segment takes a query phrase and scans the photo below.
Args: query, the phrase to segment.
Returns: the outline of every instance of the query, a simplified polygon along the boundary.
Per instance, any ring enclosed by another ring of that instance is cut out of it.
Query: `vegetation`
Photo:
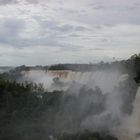
[[[49,67],[49,70],[68,70],[68,68],[63,64],[59,64],[57,65],[53,65]]]
[[[55,91],[51,93],[43,91],[40,87],[36,87],[34,84],[30,83],[20,84],[13,81],[9,81],[1,79],[0,80],[0,135],[0,139],[5,140],[35,140],[41,139],[42,140],[50,139],[50,135],[54,135],[57,136],[58,140],[81,140],[85,138],[88,140],[106,140],[108,137],[108,140],[117,140],[112,137],[107,135],[103,136],[97,133],[73,133],[71,134],[63,132],[68,131],[72,131],[76,132],[83,117],[92,111],[92,113],[96,113],[100,111],[104,108],[104,102],[105,98],[101,94],[99,88],[95,91],[87,91],[83,88],[81,90],[81,94],[77,97],[73,95],[65,94],[62,92]],[[81,100],[87,98],[92,95],[93,97],[95,94],[99,94],[98,98],[100,99],[100,103],[94,103],[90,102],[87,107],[89,107],[88,112],[84,110],[81,110]],[[64,122],[63,126],[62,123],[69,115],[72,120]],[[82,113],[84,114],[79,114],[79,112]],[[75,120],[75,115],[77,117]],[[101,108],[100,109],[95,108]],[[75,128],[75,130],[72,129]]]
[[[36,134],[40,140],[39,136],[44,135],[44,132],[46,128],[46,126],[44,126],[43,122],[46,121],[46,112],[50,112],[51,115],[51,109],[55,106],[56,110],[57,105],[62,94],[62,93],[57,92],[51,93],[53,94],[46,93],[39,87],[37,87],[34,85],[30,83],[22,84],[17,83],[13,81],[9,81],[1,79],[0,82],[0,133],[0,139],[5,140],[14,140],[18,139],[25,140],[31,138],[32,140],[36,139]]]
[[[52,139],[51,135],[59,140],[118,140],[107,133],[95,133],[79,129],[82,119],[87,115],[101,112],[105,106],[106,96],[102,94],[100,89],[96,88],[95,90],[87,89],[83,86],[80,91],[80,93],[77,97],[73,94],[66,94],[61,91],[48,92],[44,91],[41,84],[37,85],[32,83],[18,83],[15,81],[17,77],[21,77],[19,71],[23,70],[28,70],[30,69],[23,66],[13,70],[9,73],[0,74],[0,139],[3,140],[50,140]],[[114,62],[111,64],[103,64],[97,67],[106,69],[107,67],[111,67],[115,69],[116,65],[125,68],[125,71],[129,72],[132,77],[135,77],[136,82],[140,84],[140,55],[134,55],[128,61]],[[126,113],[131,113],[132,109],[132,102],[135,97],[134,91],[137,87],[130,86],[128,91],[124,90],[126,85],[130,85],[132,83],[127,83],[128,81],[119,87],[125,92],[124,93],[122,98],[124,99],[123,110]],[[64,66],[60,65],[50,67],[50,70],[61,70],[68,69]],[[99,102],[88,101],[88,103],[83,104],[82,100],[89,100],[91,96]],[[127,102],[127,107],[125,106]]]
[[[134,68],[136,73],[136,75],[135,79],[137,83],[140,83],[140,54],[136,55],[134,55],[131,57],[131,61],[132,60],[134,64]]]
[[[64,133],[63,135],[58,137],[58,140],[116,140],[118,139],[114,137],[106,134],[95,133],[87,131],[85,131],[81,133],[71,134]]]

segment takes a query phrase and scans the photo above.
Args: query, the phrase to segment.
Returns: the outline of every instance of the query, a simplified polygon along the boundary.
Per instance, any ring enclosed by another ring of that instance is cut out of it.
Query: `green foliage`
[[[87,91],[83,88],[79,97],[61,92],[62,91],[55,91],[50,93],[42,91],[38,86],[31,83],[20,84],[14,81],[10,81],[2,79],[0,79],[0,135],[0,139],[5,140],[28,140],[26,139],[35,140],[49,140],[49,134],[56,134],[59,140],[113,140],[117,140],[112,137],[106,138],[106,136],[101,136],[94,133],[87,133],[71,134],[61,135],[61,129],[59,129],[59,125],[67,128],[72,129],[71,126],[77,128],[80,123],[81,115],[75,110],[80,110],[80,106],[82,106],[80,100],[84,100],[84,98],[90,98],[87,96],[91,96],[91,92],[93,95],[98,92],[100,100],[99,104],[92,104],[92,103],[88,105],[89,109],[89,114],[91,109],[93,110],[98,106],[102,109],[104,105],[103,102],[104,98],[100,94],[101,91],[98,89],[95,91]],[[73,121],[65,124],[65,126],[62,125],[63,119],[67,119],[69,115]],[[86,112],[82,114],[83,118],[88,112],[83,111]],[[77,116],[75,119],[75,115]],[[96,113],[96,108],[95,111]]]
[[[53,65],[49,67],[49,70],[68,70],[68,69],[65,65],[61,64],[57,64],[59,65]]]
[[[0,133],[0,139],[4,139],[9,140],[13,139],[14,140],[18,139],[25,140],[30,138],[30,140],[34,140],[38,137],[39,140],[41,136],[46,134],[45,129],[46,129],[52,124],[51,119],[52,121],[52,117],[47,116],[49,115],[53,116],[54,111],[56,111],[60,101],[59,100],[62,95],[63,94],[58,92],[50,93],[45,92],[42,90],[42,86],[41,84],[38,86],[31,83],[28,83],[20,84],[14,81],[5,80],[1,78],[0,81]],[[44,125],[44,120],[46,123],[48,119],[48,126]],[[36,134],[36,131],[38,131],[39,134]]]
[[[140,83],[140,54],[135,55],[137,54],[133,55],[131,58],[131,62],[132,60],[134,64],[134,70],[136,75],[135,80],[137,83]]]

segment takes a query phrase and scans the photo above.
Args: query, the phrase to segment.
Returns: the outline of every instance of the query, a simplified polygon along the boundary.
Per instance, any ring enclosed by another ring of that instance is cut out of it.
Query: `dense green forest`
[[[13,70],[9,73],[4,73],[0,75],[0,139],[3,140],[52,140],[56,138],[59,140],[118,140],[108,133],[108,129],[106,132],[91,132],[88,130],[80,130],[80,124],[82,120],[86,115],[91,113],[93,114],[98,113],[104,110],[106,100],[106,96],[102,94],[102,91],[97,87],[95,90],[91,89],[87,90],[83,85],[78,96],[73,94],[67,94],[68,91],[65,92],[61,91],[45,92],[41,84],[37,85],[33,83],[17,83],[14,78],[20,74],[16,71],[20,69],[18,68],[15,70]],[[103,64],[97,67],[107,68],[108,66],[116,68],[116,64],[121,66],[123,65],[130,74],[135,80],[138,84],[140,81],[140,55],[134,55],[128,61],[114,62],[111,64]],[[129,86],[129,90],[124,92],[125,98],[124,97],[123,112],[130,114],[132,110],[132,102],[135,98],[136,86]],[[91,102],[83,105],[81,101],[89,98],[92,96],[97,98],[98,102]],[[122,86],[121,84],[118,90],[120,90],[120,88],[124,89],[130,84],[127,80]],[[57,70],[56,66],[50,68]],[[59,65],[60,69],[65,67]],[[127,101],[127,107],[125,107],[126,103]],[[81,110],[81,105],[83,107]]]

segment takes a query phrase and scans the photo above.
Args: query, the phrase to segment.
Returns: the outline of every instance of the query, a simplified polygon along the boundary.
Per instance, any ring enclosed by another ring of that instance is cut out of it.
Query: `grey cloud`
[[[43,2],[47,3],[51,1],[52,0],[24,0],[30,4],[41,4],[39,3]]]
[[[96,51],[104,51],[106,49],[102,48],[90,48],[87,50]]]
[[[7,30],[8,33],[12,33],[13,35],[17,35],[19,32],[25,28],[25,24],[23,20],[13,19],[8,19],[4,21],[3,25],[2,25],[5,30]]]
[[[6,19],[7,20],[3,21],[4,20],[3,18],[1,22],[0,25],[0,43],[9,44],[9,46],[12,42],[13,41],[17,39],[15,38],[19,38],[20,31],[21,32],[24,30],[25,26],[24,21],[20,20]]]
[[[62,47],[61,46],[60,42],[59,44],[57,40],[58,39],[57,35],[51,35],[50,31],[48,35],[46,35],[46,34],[42,36],[40,35],[37,36],[39,37],[26,38],[21,37],[20,34],[25,31],[27,24],[26,26],[25,21],[21,20],[5,19],[7,20],[3,19],[0,24],[0,43],[3,44],[7,45],[11,45],[15,47],[21,47],[19,48],[23,47],[36,46],[40,45],[45,46],[43,45],[54,46],[58,46]]]
[[[47,38],[48,37],[36,38],[26,39],[18,36],[14,36],[13,38],[12,36],[10,37],[5,38],[7,37],[0,37],[0,43],[2,43],[8,45],[12,45],[14,47],[20,48],[24,47],[37,46],[47,46],[45,45],[52,46],[58,46],[59,44],[58,45],[57,40],[58,39],[49,37]]]
[[[125,0],[122,3],[116,0],[113,2],[110,0],[90,0],[87,1],[87,5],[85,5],[85,8],[77,8],[69,6],[69,7],[65,6],[63,6],[67,4],[67,2],[63,1],[64,5],[62,3],[62,6],[56,6],[57,0],[56,0],[55,4],[51,7],[49,8],[51,9],[54,16],[58,17],[62,18],[67,19],[71,21],[78,22],[80,22],[87,25],[90,24],[90,25],[97,24],[135,24],[140,24],[140,19],[138,14],[140,11],[139,2],[135,2],[139,0],[130,1],[132,0]],[[45,0],[47,1],[44,0],[45,5],[42,4],[43,9],[45,7],[48,6],[47,2],[49,1]],[[39,0],[40,2],[40,4],[43,0]],[[79,1],[79,6],[80,4],[80,0]],[[54,17],[53,19],[55,19]]]
[[[134,4],[134,5],[127,7],[123,10],[127,11],[135,11],[140,9],[140,4]]]
[[[81,35],[74,33],[69,34],[70,37],[81,37]]]
[[[88,6],[93,9],[96,10],[101,10],[107,8],[103,3],[90,3]]]
[[[53,29],[63,32],[66,32],[79,31],[87,30],[87,28],[83,26],[76,26],[65,24],[64,25],[56,26],[57,27]]]
[[[12,19],[2,19],[0,23],[0,43],[3,44],[7,45],[11,45],[15,47],[22,47],[35,46],[42,45],[57,46],[61,46],[60,42],[59,44],[57,40],[57,35],[51,35],[50,31],[49,33],[42,36],[40,35],[37,36],[39,37],[34,37],[27,39],[29,38],[24,38],[19,35],[22,33],[24,33],[24,29],[25,30],[27,25],[26,25],[24,20]],[[48,21],[48,28],[52,29],[53,28],[55,29],[53,30],[58,29],[53,25],[51,24],[53,23],[49,23]],[[52,26],[51,28],[51,26],[52,25]]]
[[[61,7],[59,8],[54,8],[54,9],[57,13],[58,11],[63,13],[70,14],[78,14],[82,12],[86,12],[85,11],[81,11],[77,9],[68,8],[64,8],[63,6],[63,8]]]
[[[39,0],[25,0],[29,3],[34,4],[38,4],[39,2]]]
[[[72,0],[64,1],[66,0],[61,0],[61,4],[58,3],[59,0],[0,0],[0,6],[4,5],[5,7],[2,7],[0,17],[6,17],[0,20],[0,41],[1,47],[6,48],[5,53],[8,49],[8,46],[12,46],[13,50],[19,48],[22,50],[26,50],[27,53],[29,49],[43,48],[39,51],[45,54],[46,52],[51,55],[51,51],[55,51],[55,49],[63,55],[63,51],[67,54],[71,54],[78,55],[79,59],[82,60],[83,52],[88,55],[85,55],[87,60],[90,59],[89,53],[91,52],[91,57],[93,52],[100,52],[101,56],[107,55],[112,57],[112,53],[103,53],[106,49],[110,47],[115,54],[116,47],[124,48],[126,45],[126,52],[128,53],[123,56],[127,56],[129,52],[130,55],[131,49],[136,50],[138,48],[139,42],[138,38],[139,34],[139,28],[134,29],[137,25],[135,24],[140,24],[140,18],[138,13],[140,13],[139,0],[124,0],[122,3],[121,0],[81,0]],[[116,52],[116,56],[120,55],[122,57],[123,51]],[[17,3],[18,1],[19,5],[14,5],[9,6],[5,6],[7,4],[12,4]],[[133,25],[125,29],[125,25]],[[49,49],[44,52],[45,45]],[[6,19],[8,15],[12,19]],[[23,19],[18,21],[17,18]],[[77,3],[77,7],[73,5]],[[90,1],[91,5],[88,5]],[[31,4],[37,4],[35,5],[29,5]],[[16,13],[17,17],[14,17]],[[117,26],[119,24],[121,28]],[[101,48],[106,48],[104,50]],[[11,56],[13,53],[11,51]],[[87,48],[87,52],[85,51]]]
[[[66,24],[64,25],[59,25],[54,28],[56,30],[62,32],[69,32],[74,30],[74,27],[70,25]]]
[[[0,5],[13,4],[18,3],[18,1],[16,0],[0,0]]]
[[[88,30],[88,28],[84,26],[78,25],[64,24],[63,25],[60,23],[52,20],[50,21],[36,21],[39,22],[40,27],[44,30],[42,31],[47,30],[49,30],[57,32],[61,32],[62,34],[67,32],[71,33],[69,32],[81,31]]]

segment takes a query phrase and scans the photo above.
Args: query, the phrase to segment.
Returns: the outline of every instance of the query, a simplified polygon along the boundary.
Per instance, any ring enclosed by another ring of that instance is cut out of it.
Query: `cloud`
[[[63,23],[54,21],[53,20],[41,22],[38,22],[38,27],[37,33],[34,37],[34,30],[30,33],[30,37],[26,37],[26,33],[28,35],[29,30],[28,29],[28,22],[20,19],[5,19],[0,25],[1,30],[0,31],[0,55],[2,56],[0,60],[2,66],[5,62],[6,65],[17,65],[24,64],[33,65],[40,64],[44,65],[58,63],[80,63],[99,62],[100,60],[109,61],[114,57],[118,59],[124,59],[130,57],[131,55],[140,51],[139,47],[140,25],[120,24],[122,25],[96,25],[88,28],[84,26],[72,24]]]
[[[0,43],[7,44],[11,44],[11,45],[15,43],[13,42],[15,42],[21,37],[19,37],[21,32],[24,31],[24,26],[25,28],[24,21],[16,19],[2,19],[0,25]]]
[[[57,0],[53,1],[49,0],[18,0],[18,3],[13,5],[12,3],[16,3],[16,0],[4,0],[0,2],[1,6],[0,19],[0,49],[4,50],[2,55],[3,61],[7,62],[12,61],[10,64],[31,63],[33,61],[42,63],[44,57],[47,63],[64,62],[83,62],[85,63],[91,61],[95,62],[101,59],[108,60],[112,59],[113,56],[119,58],[126,58],[130,55],[136,52],[139,52],[140,20],[139,15],[140,9],[139,4],[139,0],[123,0],[125,1],[117,0],[75,0],[66,0],[68,1],[61,0]],[[33,53],[38,53],[38,59],[36,60],[36,55]],[[9,48],[10,51],[7,50],[2,47]],[[35,50],[32,54],[30,50]],[[31,61],[29,62],[27,61],[27,57]],[[7,6],[4,4],[10,4]],[[119,53],[120,49],[122,51]],[[30,57],[32,56],[34,60]],[[0,64],[2,63],[0,60]]]
[[[26,0],[28,3],[33,4],[37,4],[41,1],[37,0]]]
[[[0,5],[15,4],[19,2],[16,0],[0,0]]]
[[[80,25],[74,25],[70,23],[69,24],[67,23],[61,23],[51,20],[49,21],[45,21],[39,22],[40,26],[41,29],[42,27],[42,31],[49,30],[56,32],[58,32],[62,34],[66,33],[81,31],[88,30],[88,28],[84,26]]]

